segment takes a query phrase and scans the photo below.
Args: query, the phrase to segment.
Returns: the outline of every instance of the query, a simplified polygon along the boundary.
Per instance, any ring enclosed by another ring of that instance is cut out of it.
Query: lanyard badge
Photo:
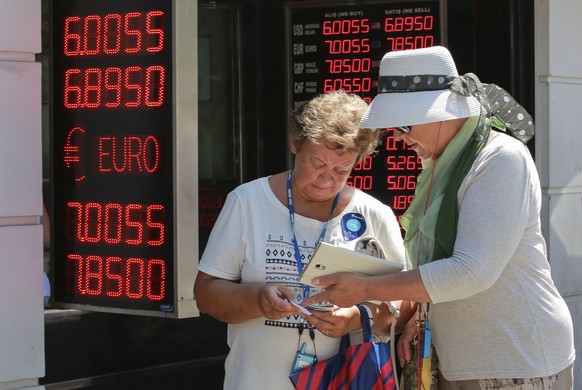
[[[312,342],[314,354],[307,353],[307,343],[301,343],[301,338],[305,325],[301,322],[298,328],[299,335],[298,338],[298,348],[292,365],[291,374],[299,370],[317,362],[317,355],[315,343],[315,332],[312,326],[308,326],[309,336]],[[294,227],[294,207],[292,191],[292,175],[293,169],[288,172],[287,185],[288,207],[291,226],[293,237],[294,252],[299,276],[303,271],[303,266],[300,251],[297,240]],[[334,200],[328,221],[326,222],[318,240],[315,244],[315,248],[325,237],[329,221],[332,217],[340,198],[340,193],[338,193]],[[303,293],[303,299],[309,296],[310,287],[306,285],[302,285]]]
[[[299,333],[298,340],[298,349],[295,355],[294,362],[291,370],[291,374],[292,374],[300,370],[317,362],[317,357],[315,343],[315,333],[313,328],[309,326],[309,335],[311,339],[313,344],[314,354],[307,353],[307,343],[304,341],[299,349],[299,345],[301,342],[301,337],[304,329],[304,325],[305,324],[301,323],[298,329]]]

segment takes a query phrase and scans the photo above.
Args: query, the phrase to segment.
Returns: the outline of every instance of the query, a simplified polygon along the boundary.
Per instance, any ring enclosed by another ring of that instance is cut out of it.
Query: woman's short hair
[[[293,116],[290,134],[290,141],[298,147],[306,140],[318,144],[331,143],[336,145],[334,150],[345,151],[354,151],[358,153],[357,163],[375,150],[380,133],[379,129],[359,128],[360,121],[369,106],[362,98],[355,94],[346,92],[342,90],[338,90],[317,96],[311,100],[299,106]]]

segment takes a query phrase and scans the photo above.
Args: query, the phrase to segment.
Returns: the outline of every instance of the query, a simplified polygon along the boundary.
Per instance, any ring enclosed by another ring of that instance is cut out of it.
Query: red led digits
[[[384,31],[391,34],[395,33],[432,32],[434,28],[434,17],[430,15],[424,16],[387,17],[384,21]],[[409,35],[405,34],[402,36],[390,36],[385,39],[389,42],[389,51],[397,51],[411,49],[424,48],[434,46],[435,42],[435,35]]]
[[[105,259],[105,294],[110,297],[118,298],[118,297],[122,296],[124,283],[123,282],[123,277],[121,273],[122,265],[122,261],[121,257],[116,257],[112,256]]]
[[[357,189],[364,190],[364,191],[371,190],[373,187],[373,183],[374,179],[372,175],[353,175],[348,177],[348,179],[345,183]]]
[[[424,16],[417,16],[395,17],[387,17],[384,22],[384,32],[402,32],[425,31],[432,31],[434,24],[434,17],[430,15]]]
[[[121,205],[117,203],[110,203],[105,205],[104,220],[104,231],[103,240],[108,244],[119,244],[122,239],[122,223],[123,209]]]
[[[165,296],[166,266],[164,261],[160,259],[148,259],[133,257],[125,259],[116,256],[106,257],[95,255],[84,256],[79,254],[69,254],[67,257],[66,272],[67,288],[69,292],[93,296],[124,297],[132,299],[141,299],[146,298],[152,301],[162,301]]]
[[[369,33],[370,29],[369,23],[369,19],[365,18],[363,19],[354,19],[332,20],[327,20],[323,22],[322,31],[323,35],[353,34],[357,34],[362,33],[362,34]]]
[[[95,15],[85,17],[84,30],[84,36],[87,38],[83,40],[83,53],[86,55],[94,55],[99,53],[100,49],[101,41],[98,33],[101,29],[101,18]]]
[[[146,225],[149,229],[147,231],[148,235],[147,240],[148,245],[153,246],[162,246],[165,241],[164,233],[165,235],[165,230],[163,221],[164,217],[164,207],[161,205],[149,205],[148,210],[146,214]]]
[[[404,212],[408,207],[412,201],[412,200],[414,196],[412,195],[395,195],[393,199],[392,208],[399,211]]]
[[[66,231],[65,236],[67,240],[76,242],[98,244],[117,245],[146,246],[158,247],[163,245],[165,241],[164,206],[157,204],[152,205],[107,203],[90,202],[86,203],[76,202],[68,202],[66,206]]]
[[[391,132],[386,138],[386,150],[390,151],[407,150],[413,150],[407,145],[406,145],[404,141],[400,140],[396,140],[392,134]],[[389,128],[389,130],[394,130],[391,128]]]
[[[81,107],[82,96],[80,84],[82,84],[81,69],[69,69],[65,71],[64,92],[64,103],[65,107],[70,108],[77,108]]]
[[[373,166],[373,158],[370,156],[365,156],[363,160],[360,162],[354,165],[353,171],[358,171],[362,170],[367,171],[371,170]]]
[[[387,175],[387,190],[396,190],[398,191],[407,190],[413,191],[416,187],[416,175]]]
[[[128,298],[139,299],[143,297],[144,291],[144,274],[145,276],[143,260],[138,258],[129,258],[126,263],[126,273],[125,278],[126,284],[125,293]]]
[[[217,209],[221,209],[223,206],[224,202],[224,198],[223,196],[211,195],[206,195],[200,194],[198,200],[199,198],[199,208],[204,209],[212,208]]]
[[[158,107],[163,104],[164,92],[164,88],[165,68],[161,66],[151,66],[146,69],[145,78],[146,76],[145,85],[145,97],[144,101],[146,106],[151,107]]]
[[[388,173],[385,184],[385,190],[393,194],[389,205],[399,214],[403,213],[408,207],[412,201],[417,182],[417,175],[422,169],[422,161],[405,142],[396,140],[390,132],[386,138],[385,147],[388,154],[386,158],[386,170]],[[397,219],[400,221],[400,214]]]
[[[120,14],[109,14],[104,17],[103,36],[103,50],[104,54],[113,55],[119,53],[121,49],[121,33],[122,19]],[[65,53],[66,51],[66,44],[65,46]]]
[[[327,47],[329,54],[349,54],[366,53],[370,52],[370,38],[355,38],[353,39],[344,39],[326,40],[324,41]]]
[[[102,271],[103,269],[101,258],[98,256],[88,256],[86,260],[85,278],[85,294],[92,295],[97,295],[101,294],[103,285]]]
[[[85,241],[90,243],[94,243],[99,241],[101,236],[101,226],[100,222],[102,218],[101,206],[97,203],[92,202],[85,204],[85,210],[83,216],[85,222],[82,226],[84,231],[80,231],[81,227],[79,224],[78,229],[78,234],[82,234]]]
[[[98,68],[90,68],[86,69],[72,68],[65,71],[64,78],[64,106],[69,109],[76,109],[117,108],[121,107],[128,108],[153,108],[162,106],[164,102],[164,91],[165,67],[157,65],[153,65],[148,67],[132,66],[125,68],[114,67],[102,69]]]
[[[174,3],[152,0],[104,1],[64,0],[50,7],[53,18],[51,62],[54,66],[53,79],[51,119],[56,130],[53,138],[55,153],[54,210],[61,210],[54,217],[56,239],[51,249],[55,258],[54,293],[55,303],[88,307],[173,313],[175,294],[175,254],[172,242],[176,226],[172,223],[175,207],[173,201],[175,182],[171,169],[174,165],[174,149],[172,75],[174,44],[172,37]]]
[[[374,175],[353,175],[348,178],[346,183],[357,189],[367,191],[371,190],[374,186]],[[374,161],[372,156],[366,156],[363,160],[355,165],[353,171],[354,173],[362,171],[368,172],[372,170]]]
[[[326,59],[325,61],[328,65],[328,71],[333,74],[338,73],[342,74],[351,73],[359,73],[363,72],[365,73],[370,72],[371,68],[371,58],[354,58],[352,59]]]
[[[159,52],[163,50],[164,44],[163,15],[163,11],[152,11],[148,13],[146,19],[146,51],[150,53],[154,53]]]
[[[101,71],[96,68],[90,68],[85,70],[84,89],[84,96],[83,100],[86,108],[95,108],[99,106],[101,101],[101,86],[102,82]]]
[[[125,106],[130,108],[138,107],[141,101],[142,95],[142,89],[143,79],[141,76],[141,68],[138,66],[131,66],[125,69],[124,80],[125,102]]]
[[[387,156],[386,161],[386,166],[388,170],[397,171],[411,171],[418,170],[422,169],[422,164],[420,158],[416,155],[408,155],[392,154]]]
[[[358,93],[367,93],[371,91],[372,85],[372,79],[368,77],[366,78],[347,78],[325,79],[324,82],[324,93],[342,89],[347,92]]]
[[[359,94],[369,104],[377,93],[379,68],[382,56],[387,52],[408,49],[429,47],[440,43],[440,23],[438,1],[430,2],[366,2],[352,6],[324,5],[314,7],[301,5],[292,6],[290,33],[291,62],[288,67],[292,82],[290,91],[293,95],[290,108],[306,100],[315,93],[326,93],[337,90]],[[422,169],[422,161],[406,142],[395,140],[390,128],[380,139],[377,152],[355,165],[346,183],[350,186],[368,192],[393,209],[397,218],[410,206],[417,184],[417,175]],[[200,225],[213,223],[211,214],[200,214]]]
[[[125,15],[124,26],[124,30],[126,42],[126,47],[125,52],[129,54],[132,53],[138,53],[142,46],[142,40],[140,28],[141,21],[140,19],[141,13],[136,12],[132,12]]]
[[[162,51],[164,47],[164,11],[155,10],[146,13],[138,12],[131,12],[124,14],[113,13],[105,15],[70,16],[65,19],[63,37],[64,42],[63,51],[66,56],[83,56],[154,53]]]
[[[79,32],[82,31],[79,25],[81,18],[77,16],[72,16],[65,19],[64,24],[64,32],[63,36],[64,42],[64,51],[65,55],[78,55],[82,52],[81,49],[81,36]]]
[[[122,72],[121,68],[117,67],[113,67],[105,69],[104,76],[103,92],[105,97],[105,107],[111,108],[115,108],[121,106],[122,86]]]
[[[370,32],[369,19],[357,19],[327,20],[323,22],[323,35],[327,36],[332,35],[336,35],[340,38],[343,36],[353,34],[364,34]],[[348,55],[370,53],[371,47],[370,38],[349,38],[345,39],[324,39],[325,46],[329,55]],[[333,75],[342,75],[363,73],[368,74],[371,70],[371,60],[368,56],[364,58],[345,58],[325,59],[327,66],[327,71]],[[340,89],[348,92],[362,94],[368,94],[372,88],[372,77],[355,77],[347,78],[328,78],[323,81],[323,92],[326,93]]]
[[[200,189],[199,200],[199,217],[198,219],[199,227],[204,228],[212,228],[214,225],[218,217],[220,209],[224,206],[224,197],[215,195],[206,195],[202,193],[205,189]],[[209,209],[212,211],[210,212],[202,212]]]
[[[126,242],[129,245],[140,245],[143,241],[143,222],[141,217],[143,205],[137,204],[130,204],[126,206],[125,213],[125,219],[126,233],[127,237]]]
[[[396,51],[412,49],[423,48],[434,46],[434,36],[430,35],[425,36],[420,36],[412,37],[408,36],[404,37],[390,37],[386,38],[389,43],[390,51]]]
[[[147,296],[150,300],[161,301],[165,296],[165,288],[166,272],[165,263],[163,260],[155,259],[149,259],[147,266],[146,291]]]
[[[347,184],[364,191],[371,190],[373,187],[374,178],[373,175],[361,175],[355,174],[348,177]],[[370,156],[366,156],[363,160],[355,165],[353,169],[353,173],[364,171],[368,172],[372,170],[373,166],[373,158]]]
[[[69,16],[64,21],[63,44],[63,53],[70,58],[89,58],[99,56],[155,54],[164,51],[164,12],[159,10],[146,12],[129,12],[125,14],[112,13],[105,15]],[[166,69],[163,65],[114,67],[102,68],[94,67],[86,68],[78,67],[65,70],[63,100],[64,107],[71,109],[157,108],[164,105],[164,86]]]

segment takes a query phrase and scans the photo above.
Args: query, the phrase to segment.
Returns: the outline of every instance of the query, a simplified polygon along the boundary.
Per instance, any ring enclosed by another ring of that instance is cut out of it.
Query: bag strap
[[[373,342],[374,341],[371,330],[370,325],[370,321],[369,317],[368,312],[362,305],[357,305],[357,309],[358,308],[360,312],[361,324],[362,324],[363,338],[364,342],[372,341]]]
[[[366,342],[370,341],[372,342],[374,341],[371,330],[370,326],[370,322],[367,310],[361,305],[357,305],[358,310],[359,308],[363,335],[363,341]],[[349,332],[343,336],[342,336],[339,347],[338,352],[340,353],[346,350],[350,345],[350,334]]]

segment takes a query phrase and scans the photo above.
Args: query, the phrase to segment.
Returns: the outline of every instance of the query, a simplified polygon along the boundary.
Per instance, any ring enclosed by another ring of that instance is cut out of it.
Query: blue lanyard
[[[288,174],[287,185],[288,207],[290,219],[291,227],[293,235],[293,241],[296,261],[299,275],[303,272],[303,265],[301,260],[301,256],[298,244],[295,233],[294,226],[294,208],[292,190],[292,174],[293,170],[291,169]],[[325,237],[329,221],[331,218],[339,201],[340,197],[339,191],[334,200],[331,211],[330,216],[324,226],[319,238],[315,244],[316,248]],[[307,298],[309,295],[309,286],[302,285],[304,298]]]

